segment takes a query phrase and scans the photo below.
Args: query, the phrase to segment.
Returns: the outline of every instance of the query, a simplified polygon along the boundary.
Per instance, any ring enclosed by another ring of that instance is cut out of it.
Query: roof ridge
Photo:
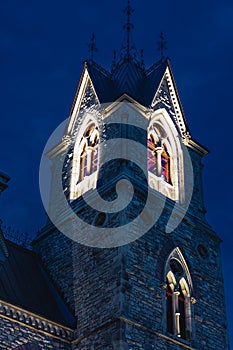
[[[167,64],[168,60],[168,58],[165,60],[161,59],[153,64],[146,70],[145,71],[145,75],[147,76],[160,66],[163,64]]]
[[[111,73],[107,70],[101,66],[101,65],[96,62],[92,60],[90,64],[90,61],[87,61],[87,68],[90,67],[90,68],[94,67],[96,69],[101,73],[105,75],[106,77],[111,79]]]

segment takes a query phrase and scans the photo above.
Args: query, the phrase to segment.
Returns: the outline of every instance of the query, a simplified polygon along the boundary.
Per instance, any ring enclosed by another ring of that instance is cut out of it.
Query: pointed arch
[[[76,139],[74,143],[73,158],[72,168],[71,172],[70,191],[70,198],[71,200],[75,199],[88,190],[96,187],[98,173],[99,155],[99,126],[97,122],[92,115],[87,115],[77,132]]]
[[[181,338],[188,340],[191,338],[192,331],[191,316],[191,300],[190,296],[192,291],[192,281],[190,273],[186,262],[183,255],[177,246],[169,255],[167,259],[165,264],[164,275],[166,282],[165,286],[166,294],[165,292],[166,304],[166,318],[167,332]]]
[[[178,200],[182,202],[184,197],[183,178],[184,178],[183,171],[183,161],[181,143],[178,131],[177,130],[167,111],[164,108],[154,111],[151,118],[148,129],[148,177],[150,186],[173,200]],[[156,158],[156,169],[153,169],[152,162]],[[153,141],[154,143],[154,148],[152,149]]]

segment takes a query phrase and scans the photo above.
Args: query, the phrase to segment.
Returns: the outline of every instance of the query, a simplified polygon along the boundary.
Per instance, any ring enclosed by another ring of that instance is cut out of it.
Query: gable
[[[88,109],[92,109],[92,111],[95,106],[99,105],[99,100],[93,84],[87,69],[87,67],[85,64],[83,72],[81,76],[79,84],[74,98],[67,125],[66,130],[66,134],[73,135],[74,129],[75,129],[75,125],[81,121],[82,116]]]
[[[154,110],[162,108],[165,108],[170,116],[176,128],[181,136],[185,139],[190,137],[189,129],[186,121],[182,105],[180,100],[175,82],[169,63],[166,70],[158,88],[152,101],[151,105]]]

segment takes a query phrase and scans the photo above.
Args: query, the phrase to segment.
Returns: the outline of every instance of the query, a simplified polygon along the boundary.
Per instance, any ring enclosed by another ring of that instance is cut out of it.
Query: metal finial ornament
[[[95,35],[93,31],[90,44],[88,44],[88,46],[90,54],[90,60],[93,61],[94,57],[94,52],[97,52],[97,49],[95,41]]]
[[[131,22],[131,14],[135,11],[131,6],[130,0],[128,0],[128,2],[127,6],[123,11],[126,13],[127,17],[127,22],[124,26],[124,29],[126,29],[127,35],[127,60],[131,59],[130,58],[130,33],[132,28],[133,30],[134,26]]]
[[[144,55],[144,51],[142,48],[140,51],[140,57],[141,59],[140,64],[142,69],[145,69]]]
[[[160,40],[158,44],[158,47],[161,54],[161,59],[165,58],[164,57],[164,51],[167,50],[167,41],[165,41],[163,32],[161,32],[160,35]]]
[[[112,73],[113,71],[116,67],[117,63],[116,62],[117,51],[115,49],[113,52],[113,59],[111,69]]]

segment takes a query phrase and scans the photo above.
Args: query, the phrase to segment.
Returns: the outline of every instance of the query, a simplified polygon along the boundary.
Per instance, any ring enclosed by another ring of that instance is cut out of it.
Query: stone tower
[[[52,183],[47,225],[41,230],[33,244],[35,249],[40,255],[48,273],[77,318],[77,324],[72,343],[71,349],[119,350],[186,349],[211,350],[228,350],[228,344],[220,250],[221,241],[206,220],[202,183],[202,158],[209,152],[191,136],[178,93],[169,60],[163,58],[146,70],[143,61],[131,52],[130,46],[125,45],[125,51],[114,61],[110,73],[91,59],[85,63],[66,127],[62,140],[47,153],[52,163]]]

